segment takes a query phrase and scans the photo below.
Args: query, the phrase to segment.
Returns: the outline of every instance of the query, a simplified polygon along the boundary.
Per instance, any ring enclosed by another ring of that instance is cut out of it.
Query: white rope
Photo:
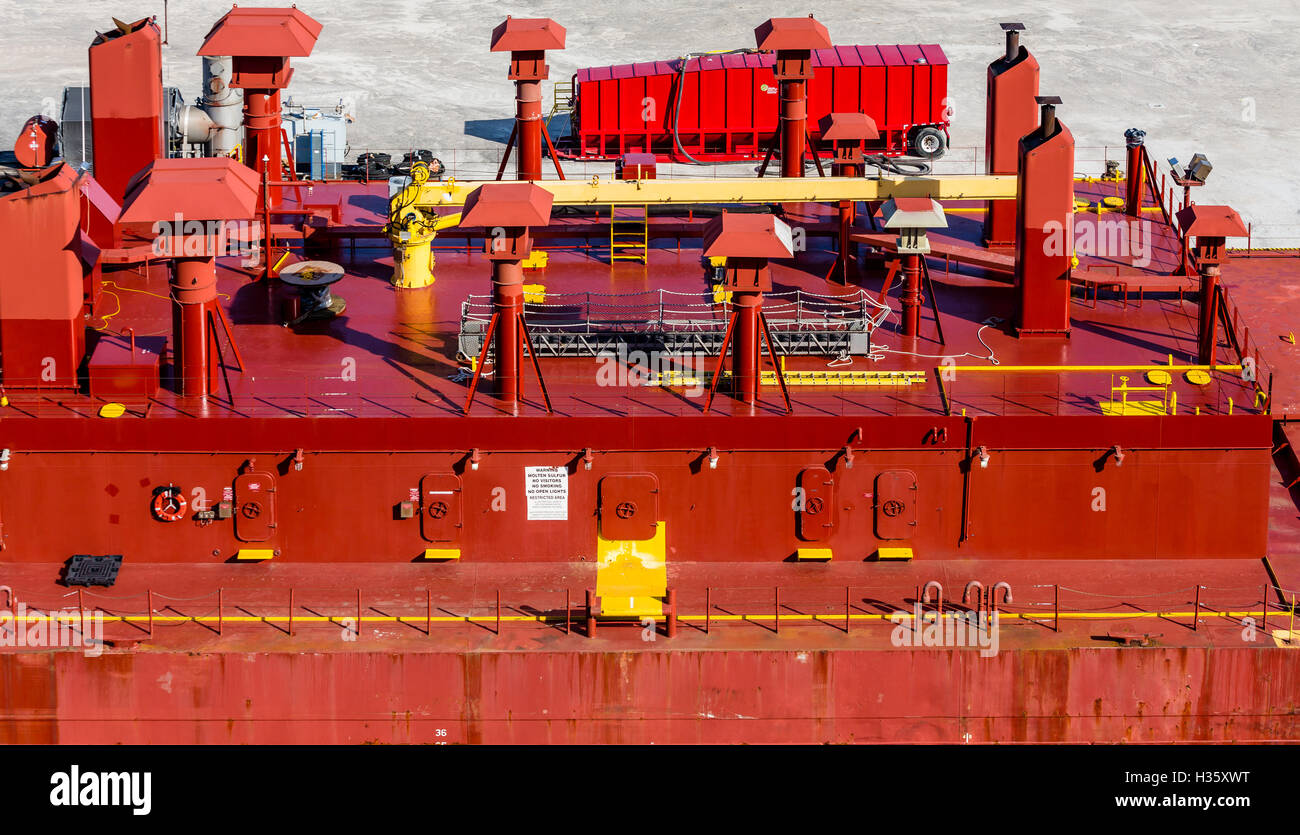
[[[990,317],[982,323],[976,334],[978,340],[989,353],[985,356],[966,352],[959,354],[935,355],[929,355],[872,345],[869,348],[867,358],[874,361],[884,360],[884,355],[889,353],[929,359],[958,359],[968,357],[981,360],[987,360],[993,365],[1000,365],[1000,361],[996,358],[994,350],[983,340],[982,333],[986,328],[1002,323],[1002,319],[998,317]]]

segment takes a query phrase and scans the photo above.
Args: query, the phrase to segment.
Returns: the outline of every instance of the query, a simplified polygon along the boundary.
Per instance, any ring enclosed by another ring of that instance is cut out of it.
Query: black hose
[[[929,162],[918,160],[907,160],[896,157],[890,157],[880,154],[864,156],[864,164],[874,167],[881,171],[906,176],[923,176],[931,173],[932,167]]]
[[[700,53],[691,53],[682,58],[677,83],[677,94],[673,106],[673,112],[672,133],[675,146],[679,154],[687,159],[690,163],[703,166],[711,164],[696,159],[686,151],[680,140],[678,124],[679,125],[680,106],[683,93],[688,61],[694,58],[698,58],[710,55],[743,54],[753,53],[757,50],[744,48],[717,53],[710,52]],[[748,159],[734,162],[746,163],[750,162]]]
[[[702,166],[712,164],[698,160],[686,151],[680,140],[679,128],[680,106],[684,91],[685,77],[689,60],[710,55],[753,53],[755,50],[743,48],[720,53],[691,53],[682,58],[677,80],[677,91],[673,106],[672,134],[675,147],[678,153],[691,163]],[[924,161],[907,161],[883,155],[869,155],[864,158],[865,165],[875,167],[883,172],[907,176],[922,176],[931,173],[931,165]],[[753,160],[740,160],[734,162],[748,164]],[[805,163],[806,168],[816,163]]]

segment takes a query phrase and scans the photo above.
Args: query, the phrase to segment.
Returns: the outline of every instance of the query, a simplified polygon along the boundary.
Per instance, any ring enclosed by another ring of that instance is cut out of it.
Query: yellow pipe
[[[862,201],[881,201],[894,197],[929,197],[940,200],[972,200],[1013,199],[1016,195],[1016,177],[1012,175],[946,175],[914,177],[883,177],[879,179],[830,177],[804,178],[724,178],[701,180],[651,180],[631,181],[590,179],[537,181],[533,184],[552,192],[554,205],[681,205],[737,203],[835,202],[843,200]],[[486,182],[450,180],[409,186],[393,201],[425,210],[438,207],[462,206],[467,196]]]
[[[1060,612],[1059,619],[1090,620],[1192,617],[1196,614],[1229,618],[1263,617],[1264,611],[1213,611],[1202,607],[1197,614],[1191,611],[1144,612]],[[154,614],[153,623],[282,623],[290,621],[289,615],[245,616],[191,616]],[[361,616],[360,622],[405,624],[438,623],[488,623],[497,621],[495,614],[483,616],[437,616],[430,618],[421,615],[403,616]],[[774,614],[721,615],[685,614],[677,616],[678,621],[771,621]],[[78,620],[77,610],[70,610],[58,615],[32,615],[14,616],[13,621],[64,623]],[[815,621],[842,622],[846,616],[833,614],[816,615],[791,613],[779,615],[782,621]],[[563,622],[563,616],[531,615],[501,615],[501,622],[529,622],[546,623]],[[357,621],[357,617],[348,615],[326,616],[294,615],[293,623],[337,623],[343,620]],[[895,617],[911,620],[915,618],[914,613],[900,611],[887,614],[851,614],[849,620],[888,621]],[[998,611],[999,617],[1035,621],[1050,620],[1058,615],[1051,613]],[[104,623],[147,623],[152,619],[147,615],[102,615]],[[93,614],[87,609],[87,618]]]
[[[1006,365],[990,366],[942,366],[942,371],[1051,373],[1086,372],[1147,371],[1154,369],[1181,371],[1201,370],[1206,371],[1241,371],[1242,365],[1231,365],[1076,365],[1010,366]]]

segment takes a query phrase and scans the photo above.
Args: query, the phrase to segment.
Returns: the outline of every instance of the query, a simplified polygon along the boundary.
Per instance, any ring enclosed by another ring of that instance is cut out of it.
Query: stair
[[[558,81],[553,83],[553,98],[552,107],[545,120],[548,130],[551,120],[557,115],[573,113],[573,106],[574,86],[572,81]]]
[[[648,253],[648,206],[625,206],[611,205],[609,258],[612,263],[619,260],[633,260],[643,264],[647,263]]]

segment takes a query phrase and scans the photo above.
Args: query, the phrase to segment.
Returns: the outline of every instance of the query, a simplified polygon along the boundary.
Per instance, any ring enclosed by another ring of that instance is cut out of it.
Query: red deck
[[[754,412],[720,392],[705,415],[702,398],[679,389],[601,386],[595,358],[542,359],[555,416],[547,416],[530,373],[523,416],[510,416],[486,389],[465,418],[466,380],[456,356],[462,302],[489,291],[489,266],[459,232],[442,234],[432,288],[397,291],[388,282],[392,257],[378,236],[385,209],[382,186],[316,185],[302,203],[339,205],[339,254],[349,274],[333,289],[349,303],[343,318],[292,329],[281,326],[281,288],[260,283],[226,259],[217,286],[246,368],[224,352],[218,394],[201,403],[162,389],[153,399],[122,397],[123,418],[98,417],[104,399],[63,391],[10,392],[3,425],[12,458],[1,487],[6,582],[23,604],[45,611],[75,608],[77,593],[57,583],[60,565],[73,553],[124,553],[119,584],[79,598],[110,615],[106,656],[0,650],[0,727],[8,739],[64,741],[374,741],[533,742],[1261,740],[1294,737],[1296,658],[1259,625],[1251,642],[1245,617],[1283,629],[1285,594],[1300,585],[1300,523],[1286,481],[1269,463],[1272,421],[1252,385],[1229,371],[1198,387],[1176,374],[1177,413],[1120,417],[1102,414],[1121,373],[1144,386],[1142,368],[1193,362],[1197,307],[1188,282],[1167,276],[1180,260],[1172,231],[1153,223],[1149,259],[1082,257],[1069,340],[1021,340],[1008,333],[1016,297],[995,253],[979,251],[976,207],[955,204],[930,262],[947,342],[941,346],[929,306],[916,341],[899,337],[897,289],[870,358],[787,357],[786,371],[924,371],[924,382],[906,386],[791,386],[792,416],[770,384]],[[600,480],[624,472],[655,472],[661,482],[657,518],[668,525],[667,584],[678,596],[678,635],[607,625],[585,635],[584,591],[595,587]],[[526,279],[556,294],[606,294],[615,304],[641,292],[671,291],[721,318],[699,251],[699,218],[655,216],[649,266],[606,263],[607,220],[559,215],[544,235],[550,264]],[[951,612],[969,581],[1011,584],[997,658],[982,660],[976,648],[898,648],[889,614],[912,612],[924,584],[939,581]],[[150,490],[171,483],[216,500],[243,470],[265,473],[278,487],[265,537],[228,520],[166,524],[148,517]],[[166,274],[160,267],[111,271],[92,323],[106,340],[165,338],[172,328]],[[799,564],[789,494],[801,469],[827,465],[840,497],[831,564]],[[809,231],[810,251],[774,267],[775,293],[879,294],[884,272],[869,273],[863,289],[829,287],[831,216],[819,207],[787,206],[787,220]],[[429,472],[462,479],[465,531],[446,543],[395,509]],[[902,541],[878,539],[873,497],[879,474],[904,470],[919,482],[916,534]],[[523,513],[523,465],[569,467],[569,522],[528,522]],[[1246,280],[1252,269],[1291,275],[1289,261],[1233,260],[1223,272],[1235,305],[1264,282]],[[943,356],[964,368],[1122,365],[1139,371],[965,371],[939,387]],[[889,543],[914,547],[910,564],[873,559]],[[461,562],[424,562],[425,547],[459,546]],[[251,546],[276,550],[269,562],[240,565],[234,555]],[[45,510],[64,501],[77,523],[51,527]],[[1287,346],[1260,354],[1266,370],[1287,368]],[[106,668],[125,684],[91,701]],[[1236,362],[1233,338],[1221,335],[1219,362]],[[505,489],[510,509],[493,517],[495,489]],[[378,689],[339,686],[358,679],[387,682]],[[975,463],[978,446],[992,451],[987,471]],[[1079,215],[1083,227],[1120,218]],[[1079,186],[1096,200],[1113,186]],[[710,448],[721,450],[716,471],[704,463]],[[1275,403],[1290,396],[1276,374]],[[1118,645],[1148,635],[1151,647]]]

